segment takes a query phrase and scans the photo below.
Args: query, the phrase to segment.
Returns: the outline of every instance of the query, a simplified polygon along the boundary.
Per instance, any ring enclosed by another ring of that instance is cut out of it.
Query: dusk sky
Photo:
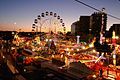
[[[72,23],[78,20],[80,16],[89,16],[96,11],[79,3],[74,0],[0,0],[0,30],[16,30],[21,29],[23,31],[31,31],[33,22],[34,22],[34,19],[38,17],[36,16],[47,11],[49,12],[53,12],[58,14],[63,20],[64,23],[67,28],[67,32],[68,30],[69,32],[71,27],[70,27]],[[104,7],[105,8],[107,13],[119,18],[120,18],[120,1],[118,0],[79,0],[87,4],[100,10]],[[115,19],[108,16],[107,27],[108,28],[114,24],[120,24],[120,20]],[[14,24],[15,23],[17,24]]]

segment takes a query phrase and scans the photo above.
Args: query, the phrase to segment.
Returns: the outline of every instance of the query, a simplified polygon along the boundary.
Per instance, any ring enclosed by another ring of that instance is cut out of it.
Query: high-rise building
[[[81,32],[84,34],[89,34],[90,22],[90,16],[81,16],[80,19],[80,27],[79,25],[80,29],[80,33]]]
[[[87,37],[87,34],[89,37],[89,34],[92,35],[97,38],[97,39],[99,42],[102,36],[99,35],[102,34],[104,38],[105,36],[106,29],[107,23],[107,14],[102,11],[103,12],[96,12],[94,13],[90,16],[80,16],[80,17],[79,21],[74,22],[71,26],[71,33],[77,35],[82,36],[79,38],[83,37]]]
[[[71,33],[73,34],[77,34],[75,33],[79,32],[79,26],[77,26],[77,23],[80,23],[78,21],[73,23],[72,22],[71,29]]]
[[[110,27],[109,31],[112,38],[112,32],[115,31],[115,35],[118,36],[120,36],[120,24],[114,24]]]
[[[91,32],[94,36],[96,36],[100,35],[100,31],[104,36],[106,30],[107,20],[107,14],[102,12],[96,12],[92,14],[90,19],[91,23],[90,21],[91,25],[90,24]]]
[[[80,36],[84,34],[89,34],[90,20],[90,16],[80,16],[80,17],[79,21],[74,22],[71,26],[71,33],[78,35],[80,35]]]

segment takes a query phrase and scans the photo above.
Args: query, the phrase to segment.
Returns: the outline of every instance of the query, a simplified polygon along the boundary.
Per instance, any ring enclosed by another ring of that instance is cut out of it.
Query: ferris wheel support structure
[[[34,20],[34,24],[32,25],[32,31],[34,31],[35,32],[35,29],[36,29],[36,35],[38,33],[38,30],[40,30],[40,35],[42,31],[42,28],[43,28],[43,24],[45,24],[48,20],[50,20],[49,32],[51,32],[51,28],[50,27],[52,24],[51,23],[52,21],[54,21],[54,20],[52,20],[52,18],[55,18],[57,21],[54,23],[55,26],[54,26],[55,28],[53,32],[55,32],[56,33],[58,25],[56,26],[56,24],[58,24],[57,22],[58,20],[59,24],[61,24],[62,27],[62,29],[64,33],[66,32],[66,27],[65,27],[65,24],[63,23],[63,19],[60,18],[60,16],[57,16],[57,14],[52,12],[45,12],[45,13],[41,13],[42,14],[37,16],[37,18]],[[45,18],[49,16],[50,18],[44,19]],[[38,24],[40,24],[38,25]],[[43,19],[44,19],[44,20]],[[39,29],[40,28],[40,29]]]

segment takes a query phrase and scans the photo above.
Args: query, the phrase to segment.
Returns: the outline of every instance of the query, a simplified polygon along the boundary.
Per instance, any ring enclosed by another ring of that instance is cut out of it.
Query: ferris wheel
[[[60,32],[65,33],[66,32],[66,28],[62,18],[56,13],[50,12],[44,12],[46,13],[41,13],[41,15],[38,15],[36,19],[35,19],[33,24],[32,25],[32,31],[37,33],[38,32],[44,32],[48,33],[52,32],[55,33]]]

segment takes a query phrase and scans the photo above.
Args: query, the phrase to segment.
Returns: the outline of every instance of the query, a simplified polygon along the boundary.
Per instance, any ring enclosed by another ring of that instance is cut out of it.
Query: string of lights
[[[96,8],[89,5],[79,0],[75,0],[75,1],[84,5],[94,10],[101,12],[101,10],[97,9]],[[118,20],[120,20],[120,18],[114,16],[110,14],[106,13],[107,15]]]

